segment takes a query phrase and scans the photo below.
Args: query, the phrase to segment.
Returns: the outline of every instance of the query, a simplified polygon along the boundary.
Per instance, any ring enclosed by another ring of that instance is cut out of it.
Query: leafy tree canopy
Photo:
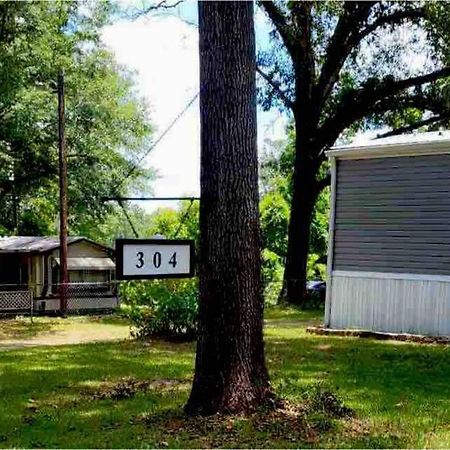
[[[316,123],[322,131],[335,131],[332,135],[324,137],[323,145],[332,145],[341,134],[385,125],[395,128],[400,125],[420,123],[421,119],[433,117],[434,121],[428,124],[449,123],[450,32],[450,17],[448,2],[403,2],[383,1],[349,2],[330,1],[322,2],[284,2],[260,1],[260,5],[267,14],[273,27],[270,34],[273,45],[258,54],[258,71],[261,76],[260,103],[267,109],[274,107],[291,110],[304,94],[314,99],[312,123]],[[308,71],[301,80],[309,92],[302,93],[299,70]],[[303,70],[299,65],[303,61]]]
[[[344,139],[358,131],[385,126],[393,128],[391,134],[413,130],[417,128],[448,125],[450,116],[448,89],[450,72],[450,9],[447,2],[339,1],[258,1],[270,20],[272,44],[268,51],[260,52],[257,67],[261,82],[260,101],[265,109],[276,107],[291,111],[295,130],[292,178],[292,192],[284,282],[280,297],[291,302],[301,302],[304,297],[308,255],[313,231],[314,207],[324,188],[329,184],[326,163],[325,151],[340,139]]]
[[[20,234],[51,234],[56,232],[58,201],[57,101],[55,90],[58,71],[64,70],[66,82],[66,126],[68,157],[69,199],[69,227],[71,234],[96,235],[98,227],[119,214],[118,209],[101,201],[103,196],[122,195],[131,189],[146,190],[152,177],[150,170],[132,169],[149,145],[152,130],[149,123],[146,104],[134,92],[132,75],[115,62],[111,53],[101,44],[100,37],[101,27],[107,24],[114,10],[109,2],[84,3],[73,1],[37,2],[4,2],[0,4],[0,223],[2,233],[14,233],[13,204],[16,196],[19,210],[18,230]]]

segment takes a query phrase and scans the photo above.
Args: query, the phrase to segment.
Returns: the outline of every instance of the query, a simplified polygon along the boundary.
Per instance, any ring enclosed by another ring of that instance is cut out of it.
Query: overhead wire
[[[186,112],[199,96],[199,92],[197,92],[189,101],[186,105],[169,124],[161,134],[158,138],[138,160],[132,166],[122,179],[116,186],[115,191],[118,192],[125,182],[137,169],[142,162],[148,155],[164,138],[174,126]],[[136,238],[140,237],[129,215],[123,202],[120,198],[116,198]],[[181,222],[176,234],[180,231],[182,223]],[[191,204],[189,207],[187,212],[189,212],[190,207],[192,204],[193,200],[191,200]]]
[[[186,112],[199,96],[199,92],[197,92],[189,101],[186,105],[169,124],[166,128],[156,140],[148,149],[138,160],[130,169],[124,176],[117,186],[117,190],[121,188],[124,182],[135,172],[141,163],[148,155],[164,138],[178,121]]]

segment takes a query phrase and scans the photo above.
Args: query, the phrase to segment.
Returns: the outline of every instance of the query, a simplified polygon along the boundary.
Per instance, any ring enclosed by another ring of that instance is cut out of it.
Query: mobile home
[[[385,332],[421,334],[440,336],[450,335],[450,133],[434,132],[376,140],[362,146],[350,146],[331,149],[327,154],[331,162],[332,182],[330,233],[328,260],[328,281],[326,301],[325,327],[339,329],[354,328]]]

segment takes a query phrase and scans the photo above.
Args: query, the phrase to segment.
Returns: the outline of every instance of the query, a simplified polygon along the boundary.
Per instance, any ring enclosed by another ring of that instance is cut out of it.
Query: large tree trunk
[[[245,412],[268,402],[270,397],[268,375],[265,365],[263,338],[263,304],[260,270],[260,231],[259,227],[256,125],[255,49],[252,2],[199,2],[200,64],[201,168],[200,245],[200,313],[195,374],[191,394],[185,409],[187,413],[207,415],[219,412]]]
[[[296,139],[296,158],[293,179],[293,190],[290,219],[288,231],[288,245],[286,262],[283,283],[279,298],[280,302],[302,305],[305,301],[307,274],[307,264],[309,249],[311,223],[313,218],[314,208],[318,193],[319,193],[316,180],[316,161],[311,157],[301,136],[297,132]]]

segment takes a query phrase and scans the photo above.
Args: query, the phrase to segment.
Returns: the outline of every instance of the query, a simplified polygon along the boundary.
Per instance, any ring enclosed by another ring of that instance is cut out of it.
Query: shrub
[[[134,328],[133,335],[140,338],[151,336],[159,336],[171,339],[194,339],[197,331],[198,311],[198,287],[197,278],[184,280],[131,281],[122,283],[120,287],[121,308],[123,313],[129,318]]]
[[[331,418],[348,418],[354,416],[354,411],[345,405],[340,397],[327,386],[320,383],[317,384],[312,386],[304,392],[304,398],[305,406],[308,412],[320,413]]]
[[[272,306],[277,304],[279,293],[282,285],[283,271],[283,266],[281,258],[275,253],[265,248],[262,253],[262,277],[264,289],[264,299],[267,306]]]

